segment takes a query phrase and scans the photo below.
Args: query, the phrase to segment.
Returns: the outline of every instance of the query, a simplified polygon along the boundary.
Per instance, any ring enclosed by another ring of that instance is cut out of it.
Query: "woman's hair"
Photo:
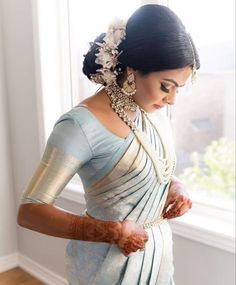
[[[162,71],[170,69],[175,69],[193,65],[195,59],[197,69],[201,68],[200,67],[199,57],[191,37],[182,22],[172,10],[165,6],[155,4],[143,5],[133,13],[127,22],[126,29],[126,37],[119,46],[119,52],[122,51],[118,59],[119,64],[115,67],[123,72],[127,66],[137,70],[143,74],[147,74],[151,72]],[[90,74],[95,74],[97,69],[101,68],[101,65],[95,63],[97,50],[98,46],[94,43],[90,48],[84,59],[83,66],[83,73],[90,79]],[[104,33],[96,38],[94,42],[98,42],[102,43],[106,34]]]

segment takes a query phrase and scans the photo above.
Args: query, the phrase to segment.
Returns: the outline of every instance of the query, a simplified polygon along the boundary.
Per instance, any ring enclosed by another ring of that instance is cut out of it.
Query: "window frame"
[[[52,129],[53,125],[60,115],[70,109],[72,104],[71,100],[72,96],[72,68],[70,62],[71,53],[70,48],[68,9],[68,0],[31,0],[34,43],[35,70],[38,118],[40,149],[41,156],[43,153],[47,139]],[[206,205],[197,201],[193,201],[193,208],[183,216],[173,220],[169,220],[171,226],[174,234],[206,244],[230,252],[235,252],[235,240],[234,231],[225,232],[224,228],[234,227],[234,216],[235,212],[223,211],[217,207]],[[84,194],[82,184],[76,184],[70,181],[61,195],[62,198],[85,205]],[[168,5],[168,0],[158,1],[145,1],[143,0],[141,4],[156,3],[164,5]],[[222,228],[220,229],[215,225],[216,221],[220,221]],[[208,221],[207,225],[203,228],[202,221]],[[170,116],[171,111],[171,106],[167,111]],[[51,109],[53,103],[54,111],[52,115]]]

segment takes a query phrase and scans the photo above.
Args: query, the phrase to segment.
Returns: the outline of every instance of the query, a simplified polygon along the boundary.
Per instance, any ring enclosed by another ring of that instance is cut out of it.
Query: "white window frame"
[[[61,114],[71,108],[72,80],[72,72],[70,62],[70,42],[68,30],[68,0],[31,0],[34,38],[35,73],[37,90],[37,101],[40,148],[40,153],[42,154],[46,144],[46,140],[50,133],[55,122]],[[206,244],[230,252],[235,252],[235,238],[233,229],[234,221],[234,213],[225,211],[213,206],[205,205],[197,201],[193,201],[194,207],[186,214],[176,219],[169,221],[174,234]],[[78,184],[69,183],[64,191],[62,192],[61,197],[83,205],[85,204],[83,186]],[[167,5],[169,0],[157,1],[146,1],[142,0],[142,4],[157,3]],[[220,221],[221,228],[218,228],[219,224],[215,221]],[[53,105],[53,114],[51,111]]]

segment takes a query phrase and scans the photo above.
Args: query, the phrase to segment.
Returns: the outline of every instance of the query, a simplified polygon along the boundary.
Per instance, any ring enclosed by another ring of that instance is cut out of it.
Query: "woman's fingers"
[[[144,236],[143,238],[135,239],[136,238],[132,239],[132,238],[126,240],[126,242],[122,245],[121,250],[125,256],[127,256],[132,253],[138,251],[140,249],[144,248],[146,243],[148,239],[148,237]]]
[[[131,253],[136,252],[142,248],[144,247],[134,247],[134,249],[133,247],[131,251],[131,248],[126,250],[123,249],[121,250],[122,252],[125,256],[129,256]]]
[[[187,202],[189,203],[184,203],[180,206],[179,211],[179,216],[181,216],[187,212],[192,206],[192,201],[191,203]]]
[[[174,204],[172,204],[171,208],[165,213],[164,213],[163,217],[168,219],[177,217],[182,215],[188,211],[192,206],[192,201],[187,197],[180,195],[176,200]]]
[[[164,218],[168,218],[168,219],[177,217],[181,206],[183,203],[182,204],[178,203],[174,203],[170,209],[163,215]]]
[[[147,232],[139,225],[137,223],[127,219],[122,222],[122,227],[121,236],[117,243],[118,246],[122,252],[127,257],[130,253],[135,252],[140,249],[145,247],[146,242],[147,242],[149,237]]]

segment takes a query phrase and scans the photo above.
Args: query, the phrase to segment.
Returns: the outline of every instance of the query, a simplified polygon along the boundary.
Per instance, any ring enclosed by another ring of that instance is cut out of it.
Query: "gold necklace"
[[[134,122],[130,119],[125,111],[126,110],[130,110],[134,112],[138,110],[145,112],[142,108],[140,108],[134,100],[133,96],[129,96],[123,93],[121,88],[120,87],[116,82],[113,82],[106,86],[105,85],[105,89],[111,101],[111,106],[112,108],[133,131],[137,129],[137,128]]]

